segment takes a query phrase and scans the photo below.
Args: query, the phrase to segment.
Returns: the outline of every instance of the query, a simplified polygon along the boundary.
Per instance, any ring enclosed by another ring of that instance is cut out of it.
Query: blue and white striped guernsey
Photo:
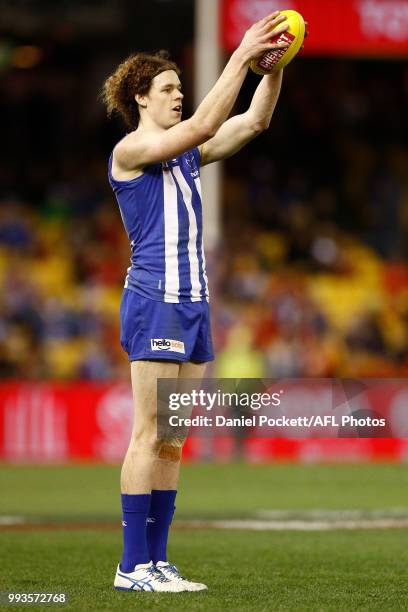
[[[128,269],[125,286],[143,296],[155,300],[173,303],[208,300],[208,282],[205,267],[203,243],[201,190],[199,164],[199,152],[196,148],[167,162],[157,163],[145,167],[142,175],[134,179],[123,181],[114,180],[111,173],[112,155],[109,160],[109,181],[117,198],[123,222],[129,238],[131,247],[131,265]]]

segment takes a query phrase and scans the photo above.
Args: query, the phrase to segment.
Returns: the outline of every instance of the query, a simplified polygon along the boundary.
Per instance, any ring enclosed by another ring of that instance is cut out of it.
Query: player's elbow
[[[201,138],[203,143],[214,137],[216,133],[220,126],[205,122],[201,125],[200,130],[200,140]]]
[[[215,124],[209,123],[211,124],[204,124],[203,129],[203,135],[206,141],[214,137],[218,130],[220,126],[219,124]]]
[[[253,123],[251,127],[254,134],[256,136],[260,134],[269,128],[269,122],[267,121],[258,121],[254,123]]]
[[[213,122],[209,121],[206,119],[200,119],[198,118],[194,120],[193,126],[197,136],[197,140],[199,140],[199,145],[205,142],[214,136],[219,128],[219,125],[217,125]]]

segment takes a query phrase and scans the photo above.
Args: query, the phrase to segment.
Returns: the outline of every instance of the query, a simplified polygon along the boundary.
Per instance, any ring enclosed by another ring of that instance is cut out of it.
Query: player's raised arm
[[[251,68],[259,74],[265,75],[254,93],[250,107],[247,112],[233,117],[225,122],[214,136],[200,146],[201,165],[205,165],[228,157],[239,151],[242,147],[264,130],[268,128],[280,94],[282,79],[282,69],[295,57],[308,33],[307,29],[308,25],[300,14],[292,10],[281,11],[280,17],[282,21],[287,19],[283,26],[274,30],[273,35],[273,40],[291,40],[288,48],[283,52],[268,53],[259,60],[251,62]],[[290,34],[290,38],[283,32],[286,28]]]
[[[285,47],[286,43],[270,43],[270,30],[280,23],[281,19],[278,11],[257,22],[246,32],[240,45],[232,55],[219,79],[201,103],[192,117],[185,121],[180,121],[182,96],[177,72],[170,67],[160,72],[141,90],[134,92],[124,89],[128,97],[127,105],[135,104],[141,117],[138,128],[126,136],[115,148],[115,161],[125,171],[141,168],[149,164],[170,159],[206,141],[214,135],[229,115],[246,75],[250,61],[267,50]],[[112,92],[123,84],[119,76],[115,81],[115,75],[120,71],[120,67],[105,84],[105,99],[113,98]],[[108,109],[116,108],[114,103],[108,104]]]
[[[200,147],[201,165],[205,165],[231,156],[263,131],[268,128],[280,93],[282,80],[282,70],[263,77],[254,94],[248,112],[232,117],[222,125],[214,137],[210,139]]]

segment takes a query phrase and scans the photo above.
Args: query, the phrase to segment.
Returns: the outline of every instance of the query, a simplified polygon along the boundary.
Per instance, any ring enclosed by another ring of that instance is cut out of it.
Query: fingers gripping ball
[[[267,51],[259,58],[252,60],[249,67],[256,73],[262,75],[270,74],[283,68],[291,62],[302,46],[305,35],[305,23],[303,17],[297,11],[291,10],[284,10],[279,13],[286,16],[288,26],[288,30],[271,38],[271,43],[289,43],[288,47]]]

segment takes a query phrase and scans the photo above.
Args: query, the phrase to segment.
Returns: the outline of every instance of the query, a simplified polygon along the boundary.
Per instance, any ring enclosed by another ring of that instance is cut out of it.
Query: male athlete
[[[230,156],[268,127],[280,92],[282,72],[263,77],[255,92],[249,109],[243,114],[227,119],[247,73],[250,61],[268,50],[286,47],[286,43],[270,44],[271,28],[276,33],[286,31],[285,17],[275,12],[256,23],[247,31],[218,80],[191,118],[181,121],[183,95],[177,66],[162,52],[152,55],[139,52],[125,60],[104,84],[104,98],[109,112],[118,111],[132,130],[115,147],[109,162],[109,180],[115,193],[131,247],[131,264],[126,278],[120,310],[121,324],[121,344],[129,356],[134,403],[134,424],[131,439],[121,472],[123,555],[116,572],[114,587],[122,590],[175,592],[205,590],[206,585],[186,580],[167,559],[166,551],[169,528],[172,520],[181,458],[180,442],[158,439],[156,385],[158,378],[202,379],[207,361],[213,360],[209,313],[209,298],[203,244],[200,175],[200,167]]]

